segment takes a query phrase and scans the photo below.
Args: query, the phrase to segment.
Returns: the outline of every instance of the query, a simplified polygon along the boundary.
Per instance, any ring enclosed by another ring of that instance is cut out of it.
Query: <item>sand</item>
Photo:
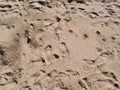
[[[0,90],[120,90],[120,0],[0,0]]]

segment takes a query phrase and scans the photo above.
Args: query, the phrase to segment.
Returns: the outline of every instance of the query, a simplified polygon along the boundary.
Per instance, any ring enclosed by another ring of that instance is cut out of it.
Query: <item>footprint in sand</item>
[[[59,48],[60,51],[63,57],[68,56],[69,55],[69,51],[65,42],[61,42]]]
[[[69,73],[73,76],[79,76],[79,72],[69,69],[70,70],[67,70],[65,71]]]

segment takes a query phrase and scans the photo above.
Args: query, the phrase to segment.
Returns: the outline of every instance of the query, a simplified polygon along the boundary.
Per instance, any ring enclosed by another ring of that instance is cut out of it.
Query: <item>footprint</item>
[[[100,47],[96,47],[96,48],[98,52],[102,52],[104,50]]]
[[[115,14],[115,11],[112,9],[110,9],[106,8],[107,12],[111,15]]]
[[[38,40],[40,46],[43,46],[44,44],[44,40],[41,38],[39,38],[39,42]]]
[[[44,49],[44,51],[42,55],[42,57],[45,61],[45,62],[50,64],[50,62],[51,64],[53,59],[52,58],[52,45],[47,45]]]
[[[31,76],[35,77],[39,77],[40,75],[40,73],[38,72],[35,73]]]
[[[29,31],[27,30],[24,31],[24,36],[27,37],[29,37]]]
[[[45,61],[44,60],[42,61],[42,59],[37,59],[39,60],[31,60],[32,63],[38,62],[36,63],[41,62],[41,60],[44,64]]]
[[[12,5],[8,5],[10,4],[6,5],[0,5],[0,8],[12,8]]]
[[[102,41],[105,42],[106,40],[106,38],[102,38]]]
[[[58,54],[53,54],[53,56],[55,59],[59,59],[60,58]]]
[[[96,31],[96,34],[99,35],[102,33],[100,31]]]
[[[58,76],[58,74],[57,70],[52,70],[51,72],[46,75],[50,77],[52,77],[50,78]]]
[[[43,66],[49,64],[46,57],[42,56],[43,57],[39,57],[41,58],[36,60],[31,60],[30,63],[32,63],[39,64]]]
[[[0,54],[2,57],[5,53],[5,52],[1,46],[0,47]]]
[[[0,26],[1,30],[5,30],[10,29],[10,28],[11,27],[6,24],[0,24]]]
[[[74,31],[70,29],[68,32],[72,34],[72,33],[77,37],[78,36]]]
[[[70,33],[74,33],[73,30],[70,29],[69,31]]]
[[[27,37],[27,43],[31,45],[30,46],[36,49],[38,46],[39,48],[39,45],[37,41],[33,38],[31,38]]]
[[[96,60],[84,59],[83,60],[90,65],[93,65],[96,61]]]
[[[69,2],[67,3],[72,3],[74,1],[77,3],[84,3],[85,5],[85,0],[66,0]]]
[[[30,27],[31,29],[35,29],[35,25],[32,23],[31,22]]]
[[[69,73],[73,76],[79,76],[79,72],[75,71],[74,71],[70,69],[71,70],[67,70],[65,71]]]
[[[57,22],[60,22],[61,20],[61,18],[57,16],[56,19]]]
[[[69,55],[69,51],[67,47],[65,42],[61,42],[60,45],[59,49],[60,49],[61,54],[63,54],[63,57]]]
[[[90,84],[88,77],[85,77],[81,79],[88,85],[86,86],[90,87],[91,86],[91,82]]]
[[[63,72],[60,72],[58,73],[60,77],[69,77],[71,76]]]
[[[84,40],[85,39],[89,38],[88,35],[89,34],[84,33],[83,36]]]
[[[110,38],[113,40],[117,39],[113,36]]]
[[[104,82],[111,84],[112,86],[116,88],[120,88],[119,84],[110,79],[106,79],[102,80],[103,79],[97,79],[97,81]]]
[[[5,72],[7,73],[3,73],[8,76],[13,76],[15,74],[12,72]]]
[[[60,40],[60,35],[56,32],[55,34],[58,40]]]
[[[0,86],[4,86],[11,83],[16,83],[17,85],[18,81],[17,80],[13,78],[13,76],[14,78],[13,73],[7,72],[9,73],[5,73],[1,76],[0,77]]]
[[[27,43],[30,44],[32,43],[32,41],[28,36],[27,38]]]
[[[41,59],[42,63],[46,64],[44,63],[46,63],[46,58],[45,60],[42,56]]]
[[[52,50],[52,46],[51,45],[47,45],[45,48],[45,50],[49,51],[50,50],[51,51]]]
[[[107,49],[107,51],[100,54],[100,56],[105,57],[109,57],[114,55],[113,51],[108,51]]]
[[[78,9],[84,11],[82,10],[86,10],[83,8],[78,8]]]
[[[114,25],[115,24],[119,26],[120,24],[120,22],[116,21],[114,21]]]
[[[88,86],[87,85],[84,81],[79,79],[78,82],[79,85],[86,90],[88,90]]]
[[[103,71],[104,72],[100,72],[105,76],[111,78],[112,78],[117,81],[118,81],[116,76],[113,72]]]

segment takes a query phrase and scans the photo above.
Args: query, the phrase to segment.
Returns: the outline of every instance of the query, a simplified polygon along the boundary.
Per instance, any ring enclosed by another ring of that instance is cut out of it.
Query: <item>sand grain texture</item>
[[[0,0],[0,90],[120,90],[120,29],[120,0]]]

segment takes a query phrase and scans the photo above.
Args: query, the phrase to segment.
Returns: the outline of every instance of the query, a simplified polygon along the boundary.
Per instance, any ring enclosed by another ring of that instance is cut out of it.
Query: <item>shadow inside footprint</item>
[[[53,54],[54,58],[59,59],[59,55],[55,54]]]
[[[70,29],[69,32],[72,33],[73,33],[73,30]]]
[[[65,53],[69,53],[69,51],[67,47],[65,42],[61,42],[60,47],[60,51],[65,54]]]
[[[99,35],[101,34],[100,31],[96,31],[96,34]]]
[[[2,55],[2,57],[5,53],[3,49],[2,48],[1,46],[0,48],[0,55]]]
[[[68,3],[72,3],[74,1],[78,3],[85,3],[85,0],[68,0]]]
[[[27,43],[31,43],[32,41],[28,36],[27,41]]]
[[[110,38],[113,40],[117,39],[113,36]]]
[[[60,22],[61,20],[61,18],[57,16],[56,18],[57,22]]]
[[[46,46],[45,49],[48,50],[48,49],[51,50],[52,48],[52,46],[50,45]]]
[[[85,34],[87,33],[83,34],[83,38],[85,39],[89,38],[87,34]]]

